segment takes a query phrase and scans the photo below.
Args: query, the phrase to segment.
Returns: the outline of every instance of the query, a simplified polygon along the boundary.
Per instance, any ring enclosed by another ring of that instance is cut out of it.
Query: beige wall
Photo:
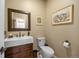
[[[7,23],[7,8],[11,8],[24,11],[27,12],[31,12],[31,31],[30,32],[32,36],[36,38],[36,37],[40,36],[44,36],[44,25],[42,26],[37,26],[36,23],[36,17],[38,16],[42,16],[43,22],[44,24],[45,14],[45,1],[43,0],[6,0],[6,25]],[[9,33],[13,33],[13,34],[17,33],[18,35],[18,32],[7,32]],[[25,32],[21,32],[24,33],[27,35],[27,31]],[[7,24],[5,27],[7,31]],[[36,44],[33,45],[36,46]]]
[[[78,47],[77,49],[78,45],[79,44],[77,44],[79,40],[77,39],[79,39],[78,36],[79,29],[78,31],[79,26],[77,25],[79,25],[78,21],[79,23],[79,17],[78,19],[79,15],[79,12],[78,14],[79,11],[78,12],[79,9],[79,0],[48,0],[47,3],[47,10],[46,8],[47,11],[45,25],[45,32],[48,44],[52,47],[55,51],[56,56],[61,57],[78,57],[78,53],[77,55],[78,51]],[[74,24],[65,25],[67,24],[63,25],[52,26],[51,21],[53,12],[57,11],[58,10],[63,8],[64,7],[69,6],[67,5],[71,5],[74,4]],[[65,40],[69,40],[71,43],[71,48],[70,49],[66,49],[63,47],[63,43]]]

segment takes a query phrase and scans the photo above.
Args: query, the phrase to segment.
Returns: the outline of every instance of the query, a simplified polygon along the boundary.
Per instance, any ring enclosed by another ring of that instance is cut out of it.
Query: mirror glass
[[[18,13],[12,12],[12,28],[28,28],[28,16],[27,15]]]

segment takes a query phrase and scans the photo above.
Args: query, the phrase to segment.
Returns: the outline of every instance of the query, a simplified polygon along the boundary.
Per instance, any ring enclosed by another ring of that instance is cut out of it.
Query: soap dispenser
[[[28,31],[28,36],[30,36],[30,31]]]

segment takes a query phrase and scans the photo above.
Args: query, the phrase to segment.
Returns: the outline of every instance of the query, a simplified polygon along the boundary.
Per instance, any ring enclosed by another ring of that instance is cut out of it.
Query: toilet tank
[[[45,37],[38,37],[37,40],[37,44],[40,48],[40,46],[44,46],[46,42],[45,41]]]

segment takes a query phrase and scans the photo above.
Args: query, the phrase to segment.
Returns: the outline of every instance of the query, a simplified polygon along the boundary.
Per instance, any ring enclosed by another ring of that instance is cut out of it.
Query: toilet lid
[[[45,52],[50,54],[54,54],[54,50],[48,46],[41,46],[40,48]]]

